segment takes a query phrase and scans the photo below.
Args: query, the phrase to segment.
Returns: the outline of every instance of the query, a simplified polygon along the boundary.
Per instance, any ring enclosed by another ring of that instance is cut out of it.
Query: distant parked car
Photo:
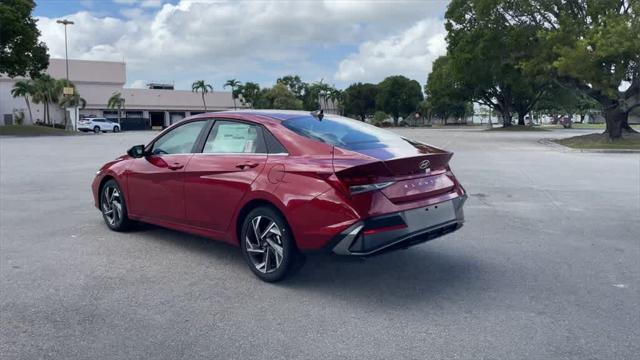
[[[84,118],[79,120],[78,125],[78,130],[84,132],[93,131],[94,133],[98,133],[110,131],[116,133],[121,130],[119,124],[111,121],[105,118]]]

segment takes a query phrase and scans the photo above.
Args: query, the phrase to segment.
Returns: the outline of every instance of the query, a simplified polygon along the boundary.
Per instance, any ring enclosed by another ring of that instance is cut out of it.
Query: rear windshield
[[[289,119],[282,122],[283,126],[300,135],[348,150],[356,151],[383,148],[414,148],[411,144],[401,137],[393,133],[359,121],[342,117],[326,117],[320,120],[311,116],[305,116],[296,118]]]

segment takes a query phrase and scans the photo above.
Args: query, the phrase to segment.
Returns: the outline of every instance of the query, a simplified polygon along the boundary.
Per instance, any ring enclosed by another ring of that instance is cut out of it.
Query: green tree
[[[107,107],[111,109],[117,109],[118,113],[118,124],[122,123],[121,122],[121,115],[125,105],[125,100],[120,92],[114,92],[107,102]]]
[[[575,88],[563,86],[556,84],[550,88],[540,100],[535,108],[536,112],[552,116],[565,115],[571,118],[576,114],[581,116],[581,124],[588,113],[601,110],[600,104],[579,90]]]
[[[203,80],[197,80],[199,81],[194,81],[192,84],[192,92],[200,92],[201,94],[205,113],[207,109],[205,98],[205,94],[209,92],[213,91],[213,86],[207,83]]]
[[[33,124],[33,119],[32,112],[30,104],[29,97],[34,95],[35,89],[35,83],[31,80],[20,80],[22,81],[17,81],[11,91],[11,94],[14,98],[19,97],[24,97],[27,107],[29,114],[30,120]]]
[[[537,38],[539,27],[514,20],[511,13],[511,7],[524,4],[523,0],[452,0],[445,14],[448,45],[448,55],[452,74],[468,100],[488,106],[501,114],[504,126],[511,126],[514,111],[518,113],[519,123],[523,123],[526,115],[545,92],[550,82],[544,75],[543,67],[531,66],[525,69],[521,63],[543,51],[543,45]]]
[[[526,5],[514,9],[512,16],[520,22],[524,22],[538,27],[540,40],[546,43],[546,50],[528,61],[526,65],[536,67],[542,64],[557,81],[580,90],[595,100],[602,106],[606,120],[606,133],[611,140],[621,138],[624,132],[635,132],[628,124],[629,112],[640,106],[640,35],[640,0],[610,0],[565,2],[558,0],[529,0]]]
[[[234,104],[234,109],[237,109],[236,100],[238,98],[238,94],[237,90],[238,88],[241,84],[241,82],[235,79],[230,79],[232,80],[227,80],[223,87],[225,88],[227,87],[231,87],[232,92],[232,96]]]
[[[377,85],[378,92],[376,98],[377,108],[392,115],[394,121],[394,125],[398,126],[398,120],[400,116],[406,117],[410,113],[416,110],[423,99],[423,96],[420,84],[416,80],[411,80],[403,76],[389,76]]]
[[[46,45],[38,40],[40,33],[36,25],[36,20],[31,16],[35,3],[31,0],[0,0],[0,74],[5,74],[12,78],[18,76],[29,76],[33,78],[48,67],[49,59]]]
[[[443,119],[445,125],[447,120],[450,116],[458,117],[462,117],[466,116],[469,105],[470,94],[467,93],[465,87],[461,86],[452,72],[448,56],[442,56],[434,61],[431,72],[428,76],[427,83],[425,87],[426,98],[427,116],[434,115]]]
[[[376,107],[377,88],[375,84],[358,82],[358,83],[353,84],[346,88],[343,93],[342,100],[345,114],[358,116],[360,120],[365,121],[366,117],[374,114]]]
[[[69,102],[64,99],[68,97],[72,97],[77,93],[76,87],[74,83],[66,79],[59,79],[55,81],[54,90],[56,94],[54,101],[58,103],[58,104],[62,109],[64,113],[64,125],[65,129],[67,128],[69,121],[66,107]],[[73,95],[64,95],[64,88],[73,88]]]
[[[66,108],[73,108],[78,107],[83,110],[86,106],[86,99],[82,98],[80,94],[76,92],[73,93],[75,94],[64,96],[64,97],[60,99],[59,103],[61,107]]]
[[[277,79],[276,83],[281,83],[285,85],[298,99],[303,100],[305,92],[308,90],[308,84],[302,81],[298,75],[287,75]]]
[[[271,108],[276,109],[281,109],[298,110],[302,109],[303,104],[301,100],[297,99],[294,93],[290,91],[288,87],[282,83],[276,83],[272,88],[268,90],[264,97],[264,98],[268,99]]]
[[[68,124],[68,115],[66,109],[79,107],[80,109],[84,109],[86,106],[86,100],[80,96],[80,94],[74,91],[73,95],[65,95],[59,99],[58,103],[65,112],[65,123],[64,125],[66,130]]]
[[[383,126],[384,121],[389,118],[389,115],[381,111],[376,111],[373,116],[372,121],[372,122],[375,126],[379,126],[379,127]]]
[[[57,103],[62,90],[61,83],[57,81],[47,74],[42,74],[35,78],[32,99],[35,104],[43,104],[43,121],[47,124],[53,125],[50,114],[50,103]]]
[[[258,83],[248,82],[243,85],[239,85],[237,88],[237,92],[241,97],[241,101],[244,105],[248,105],[252,108],[256,108],[255,105],[258,104],[261,96],[261,89]]]

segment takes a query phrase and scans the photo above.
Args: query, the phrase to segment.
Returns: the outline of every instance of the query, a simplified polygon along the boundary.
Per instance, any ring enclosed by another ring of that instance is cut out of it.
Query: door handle
[[[184,167],[184,165],[179,163],[175,163],[168,165],[168,167],[171,170],[178,170]]]
[[[258,166],[259,164],[260,163],[248,161],[244,163],[237,164],[236,167],[241,169],[243,170],[247,168],[254,168]]]

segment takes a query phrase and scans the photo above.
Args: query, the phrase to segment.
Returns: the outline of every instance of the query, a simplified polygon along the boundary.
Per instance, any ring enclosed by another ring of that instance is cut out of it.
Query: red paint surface
[[[269,131],[286,147],[288,154],[249,154],[217,155],[199,154],[150,156],[136,159],[125,156],[104,165],[91,186],[97,206],[100,186],[106,178],[115,178],[125,194],[130,218],[238,244],[238,224],[242,223],[241,212],[244,207],[257,202],[267,203],[279,210],[288,222],[299,249],[317,249],[324,246],[343,230],[357,221],[370,217],[431,205],[463,195],[464,191],[448,168],[448,162],[452,154],[430,146],[417,147],[414,152],[393,153],[395,158],[382,162],[374,156],[342,149],[298,135],[281,125],[279,121],[258,113],[201,113],[165,130],[156,139],[176,126],[195,119],[234,119],[259,124]],[[391,181],[396,182],[387,188],[355,195],[349,194],[347,181],[369,183]],[[425,171],[416,166],[426,158],[431,162],[431,167]]]

